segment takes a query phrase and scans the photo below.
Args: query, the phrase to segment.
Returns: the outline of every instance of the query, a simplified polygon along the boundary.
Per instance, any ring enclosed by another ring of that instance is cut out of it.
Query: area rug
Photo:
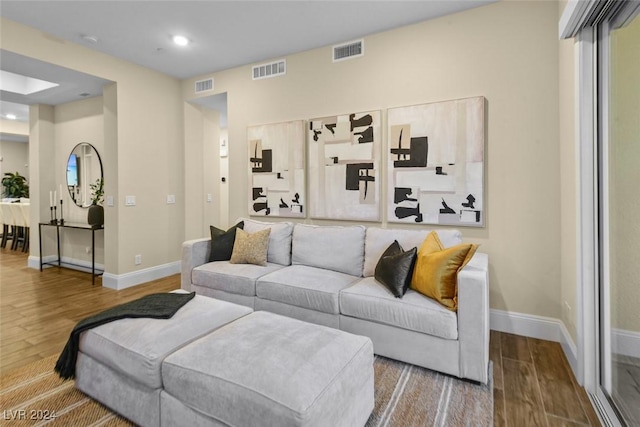
[[[480,385],[412,365],[377,356],[375,360],[375,407],[366,427],[392,426],[493,426],[493,386],[491,381],[486,385]],[[19,368],[0,377],[0,426],[83,426],[132,426],[129,422],[74,388],[74,381],[62,381],[52,370],[58,356],[53,356]],[[494,377],[490,366],[490,378]]]

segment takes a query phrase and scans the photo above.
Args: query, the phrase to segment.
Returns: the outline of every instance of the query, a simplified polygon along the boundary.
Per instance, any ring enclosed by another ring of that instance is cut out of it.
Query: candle
[[[53,195],[52,191],[49,192],[50,200],[50,207],[53,207]]]
[[[55,206],[57,203],[57,194],[55,190],[53,193],[53,201],[52,206]]]
[[[63,194],[62,190],[62,186],[60,183],[59,188],[60,194],[60,198],[62,201]]]

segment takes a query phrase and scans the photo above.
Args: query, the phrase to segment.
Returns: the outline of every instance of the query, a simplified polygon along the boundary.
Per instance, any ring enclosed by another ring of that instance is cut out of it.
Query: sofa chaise
[[[229,261],[209,261],[211,240],[207,238],[191,240],[183,243],[181,289],[246,306],[258,311],[263,310],[369,337],[377,354],[470,380],[486,383],[488,379],[489,341],[488,255],[477,252],[457,275],[457,311],[453,311],[432,299],[410,288],[402,298],[397,298],[373,277],[375,268],[385,249],[396,240],[404,248],[420,247],[430,231],[423,229],[404,230],[360,226],[318,226],[287,222],[270,223],[251,219],[242,219],[246,233],[253,233],[270,228],[266,265],[234,264]],[[458,230],[438,229],[437,234],[445,248],[463,243]]]

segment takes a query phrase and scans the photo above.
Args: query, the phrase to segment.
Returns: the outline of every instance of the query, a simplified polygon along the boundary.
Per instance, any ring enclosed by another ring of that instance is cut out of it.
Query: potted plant
[[[103,178],[98,178],[94,184],[90,184],[91,194],[91,204],[88,211],[88,224],[95,228],[99,228],[103,226],[104,222],[104,212],[102,204],[104,193],[104,182]]]
[[[19,174],[19,172],[13,173],[8,172],[4,174],[1,182],[4,189],[3,193],[4,197],[13,198],[29,198],[29,187],[27,181],[25,177]]]

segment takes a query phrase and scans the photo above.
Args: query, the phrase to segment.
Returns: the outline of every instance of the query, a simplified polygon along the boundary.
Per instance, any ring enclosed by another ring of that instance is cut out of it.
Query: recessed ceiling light
[[[82,39],[87,42],[92,44],[96,44],[98,42],[98,38],[96,36],[88,35],[81,35]]]
[[[180,35],[174,35],[172,39],[174,43],[180,46],[185,46],[189,44],[189,40],[187,37]]]
[[[17,118],[18,117],[14,114],[9,113],[8,115],[7,113],[5,117],[10,120],[16,120]]]

